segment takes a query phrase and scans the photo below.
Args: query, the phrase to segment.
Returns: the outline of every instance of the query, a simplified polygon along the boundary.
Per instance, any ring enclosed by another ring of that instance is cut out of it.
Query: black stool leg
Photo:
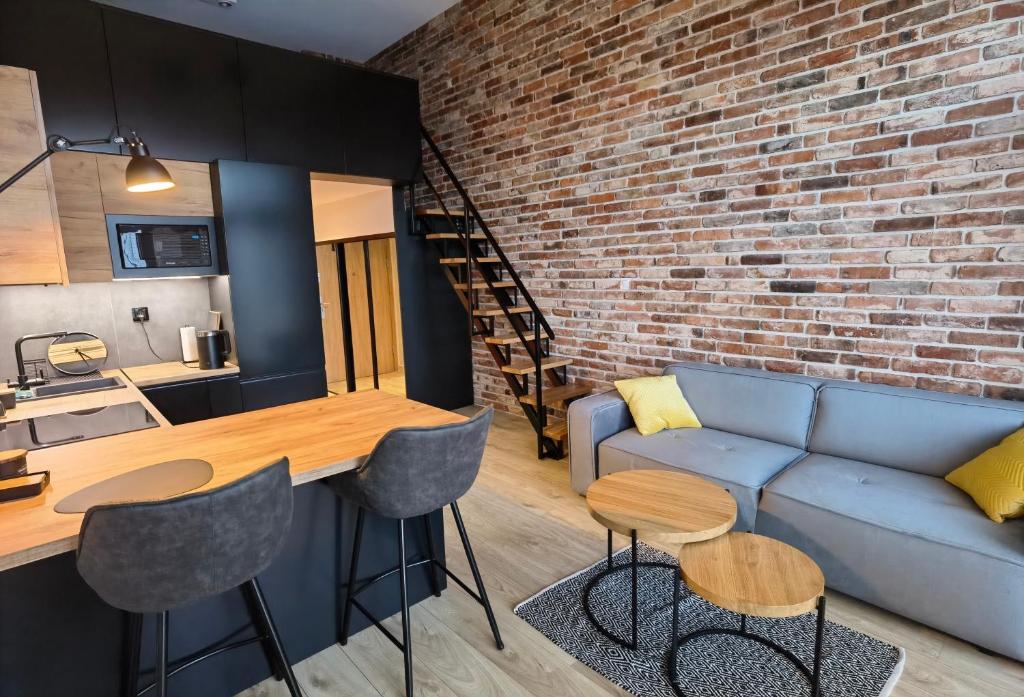
[[[142,625],[142,615],[137,613],[124,612],[123,662],[121,693],[122,697],[136,697],[138,689],[139,659]]]
[[[348,581],[344,603],[342,608],[341,625],[339,636],[339,642],[342,646],[346,645],[349,637],[353,593],[355,588],[365,515],[364,509],[360,507],[357,514],[352,556],[350,563]]]
[[[279,660],[268,639],[269,634],[267,630],[260,611],[260,606],[250,583],[246,582],[239,587],[244,597],[251,624],[262,638],[260,643],[267,661],[273,672],[276,680],[281,681],[285,679],[285,667]]]
[[[292,697],[302,697],[299,687],[270,614],[257,580],[253,578],[246,585],[248,586],[256,607],[257,626],[269,647],[275,659],[271,664],[276,673],[279,668],[283,673],[283,677]]]
[[[157,621],[156,664],[156,681],[157,697],[166,697],[167,693],[168,651],[168,611],[158,613]]]
[[[409,608],[407,586],[407,566],[405,532],[405,519],[399,519],[398,524],[400,591],[402,632],[402,645],[404,658],[405,674],[406,697],[413,697],[413,671]]]
[[[432,590],[434,597],[441,597],[441,593],[439,577],[439,570],[437,567],[437,555],[435,541],[432,533],[431,512],[423,516],[424,523],[427,539],[428,551],[430,562],[428,570]]]
[[[485,609],[488,621],[498,649],[503,649],[504,647],[491,605],[488,598],[480,572],[477,565],[457,502],[453,501],[450,505],[461,540],[464,547],[479,594]]]

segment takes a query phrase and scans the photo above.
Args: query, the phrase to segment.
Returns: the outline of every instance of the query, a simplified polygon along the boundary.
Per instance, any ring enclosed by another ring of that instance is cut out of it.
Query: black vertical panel
[[[402,189],[394,188],[394,212],[396,227],[396,242],[407,395],[412,399],[445,409],[459,408],[473,404],[472,357],[467,314],[443,273],[437,252],[432,244],[411,234],[408,212],[405,207]]]
[[[0,0],[0,64],[28,68],[37,73],[44,120],[48,133],[60,134],[72,139],[91,139],[105,137],[116,121],[100,6],[83,0]],[[118,152],[115,146],[98,146],[90,149],[98,151]]]
[[[243,402],[246,379],[324,369],[324,357],[309,175],[307,170],[294,167],[233,161],[217,161],[212,168],[215,211],[222,228],[224,255],[229,275],[236,348],[243,385]]]
[[[245,160],[245,149],[236,39],[119,10],[104,9],[104,18],[117,113],[122,123],[137,129],[155,155],[166,158],[207,162],[216,159]]]
[[[343,172],[345,159],[342,125],[343,108],[339,65],[335,63],[290,51],[239,40],[238,48],[241,71],[248,159],[252,161],[289,164],[326,172]]]
[[[344,65],[342,71],[346,108],[343,114],[346,158],[346,172],[353,175],[388,179],[398,182],[412,182],[418,172],[421,155],[418,82],[406,78]]]

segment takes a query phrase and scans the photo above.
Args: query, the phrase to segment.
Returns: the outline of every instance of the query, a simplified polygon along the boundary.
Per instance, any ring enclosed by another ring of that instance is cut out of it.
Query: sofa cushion
[[[701,476],[728,489],[737,501],[738,509],[736,529],[747,530],[753,529],[761,487],[805,453],[799,449],[709,428],[666,430],[650,436],[643,436],[634,428],[629,428],[603,441],[598,447],[599,476],[603,476],[616,471],[640,469],[677,469]]]
[[[674,375],[678,380],[683,393],[704,426],[803,449],[806,445],[814,408],[816,389],[823,381],[808,378],[764,371],[698,363],[680,363],[667,366],[663,373]]]
[[[820,389],[809,448],[811,452],[873,463],[933,476],[941,477],[1000,442],[1005,436],[1024,426],[1024,404],[873,385],[854,385],[829,383]]]
[[[994,525],[968,496],[940,478],[847,459],[810,454],[765,487],[757,519],[756,531],[792,544],[812,556],[823,569],[828,586],[1018,659],[1024,658],[1024,552],[1024,519]]]

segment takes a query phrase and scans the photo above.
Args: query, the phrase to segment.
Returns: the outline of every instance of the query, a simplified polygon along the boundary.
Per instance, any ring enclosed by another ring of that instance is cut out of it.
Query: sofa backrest
[[[1024,426],[1024,403],[967,397],[926,391],[865,384],[828,382],[820,388],[809,448],[811,452],[851,459],[934,476],[943,476],[997,443],[1008,434]]]
[[[667,366],[663,373],[675,376],[685,397],[704,426],[804,449],[806,445],[814,408],[816,389],[823,381],[803,377],[765,371],[698,363],[680,363]]]

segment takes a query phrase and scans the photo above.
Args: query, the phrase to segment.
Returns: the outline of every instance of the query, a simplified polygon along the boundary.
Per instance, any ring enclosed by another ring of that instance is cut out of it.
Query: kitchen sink
[[[119,377],[100,377],[81,380],[74,380],[43,385],[32,388],[32,396],[28,399],[38,399],[116,389],[127,387]]]

